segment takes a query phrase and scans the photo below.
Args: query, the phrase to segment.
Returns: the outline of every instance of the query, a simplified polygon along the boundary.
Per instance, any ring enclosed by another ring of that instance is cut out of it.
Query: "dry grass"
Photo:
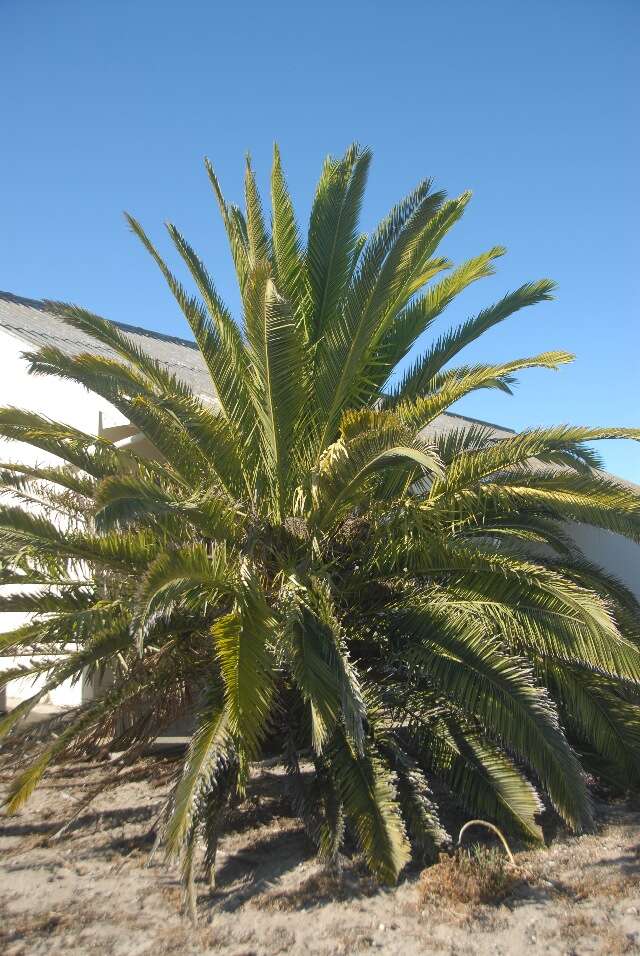
[[[575,953],[582,952],[583,947],[587,941],[597,940],[598,952],[599,956],[625,956],[625,954],[635,954],[639,952],[638,945],[633,937],[626,934],[614,924],[610,922],[600,912],[597,917],[593,914],[576,911],[570,911],[563,916],[556,933],[547,931],[542,934],[545,938],[552,940],[559,937],[572,947],[570,952]]]
[[[6,926],[0,927],[0,948],[9,946],[20,941],[28,939],[32,941],[40,936],[50,938],[53,934],[64,933],[73,922],[73,918],[70,914],[51,912],[46,914],[25,915],[19,918],[12,917],[10,921],[8,919]]]
[[[634,874],[630,875],[625,874],[603,880],[599,873],[588,872],[578,879],[570,881],[566,886],[567,890],[577,902],[594,898],[606,898],[614,901],[623,900],[630,896],[640,894],[640,877]]]
[[[608,932],[607,937],[601,941],[601,952],[602,956],[627,956],[627,954],[638,954],[640,951],[637,944],[634,939],[622,932],[612,927]]]
[[[442,855],[439,862],[423,871],[419,886],[419,899],[422,904],[437,903],[442,906],[446,902],[461,903],[471,905],[499,903],[511,893],[516,885],[522,882],[522,877],[509,863],[501,850],[474,845],[470,850],[458,850],[455,855],[450,857]]]
[[[344,930],[337,938],[335,944],[335,956],[351,956],[351,954],[364,952],[373,948],[374,944],[374,938],[371,933],[360,929],[353,928]]]

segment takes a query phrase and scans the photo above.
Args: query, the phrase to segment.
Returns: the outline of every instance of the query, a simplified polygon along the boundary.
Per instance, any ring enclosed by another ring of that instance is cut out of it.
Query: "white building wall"
[[[583,525],[572,524],[569,530],[574,541],[588,559],[612,575],[629,588],[638,600],[640,600],[640,545],[615,533]]]
[[[19,339],[0,328],[0,405],[33,411],[92,434],[98,434],[101,415],[103,428],[127,423],[116,409],[100,398],[88,392],[80,385],[46,376],[29,375],[27,365],[22,356],[22,352],[36,350],[32,344]],[[49,454],[22,443],[0,439],[0,462],[16,461],[28,465],[55,463],[58,459]],[[10,683],[4,691],[0,689],[0,709],[35,693],[43,681],[24,679]],[[72,685],[66,682],[50,694],[48,703],[58,706],[75,705],[81,701],[83,693],[82,682]],[[28,614],[0,612],[0,634],[12,630],[28,620]],[[0,657],[0,670],[28,662],[29,658]],[[10,594],[11,588],[5,586],[2,591]]]

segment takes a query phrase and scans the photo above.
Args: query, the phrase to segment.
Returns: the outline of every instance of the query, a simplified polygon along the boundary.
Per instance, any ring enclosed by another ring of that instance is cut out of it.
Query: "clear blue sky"
[[[203,155],[212,157],[229,198],[240,200],[243,155],[249,149],[264,184],[274,139],[280,143],[290,185],[304,216],[323,156],[356,140],[373,146],[375,157],[363,222],[368,228],[425,174],[451,193],[473,189],[473,205],[446,244],[446,252],[458,260],[500,242],[509,248],[496,277],[478,284],[449,311],[448,322],[460,320],[526,280],[548,275],[559,282],[557,301],[520,314],[486,336],[469,357],[475,360],[504,359],[562,347],[577,353],[576,365],[556,373],[536,371],[524,375],[514,398],[482,393],[465,401],[459,411],[515,427],[560,422],[639,425],[639,164],[640,2],[636,0],[450,0],[446,2],[223,2],[152,0],[93,2],[78,0],[0,0],[2,136],[0,155],[0,288],[26,296],[71,299],[112,318],[176,334],[188,333],[158,275],[122,222],[122,209],[131,210],[158,239],[165,219],[174,220],[207,261],[222,291],[235,303],[228,254],[202,166]],[[639,446],[614,443],[602,447],[611,470],[640,482]]]

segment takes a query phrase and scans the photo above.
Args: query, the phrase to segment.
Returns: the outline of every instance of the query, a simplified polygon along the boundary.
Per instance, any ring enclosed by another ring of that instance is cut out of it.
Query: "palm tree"
[[[230,314],[201,260],[173,224],[167,231],[198,292],[184,289],[136,220],[127,221],[157,264],[191,328],[211,378],[213,406],[141,350],[117,326],[74,305],[50,304],[57,314],[117,354],[68,355],[50,346],[28,356],[32,373],[77,381],[121,410],[157,450],[151,459],[35,414],[10,408],[0,410],[0,434],[54,454],[63,463],[40,468],[6,463],[3,484],[16,499],[0,511],[2,584],[39,584],[39,591],[2,597],[0,609],[33,611],[33,622],[0,638],[2,652],[49,655],[4,674],[45,676],[40,690],[3,719],[9,755],[31,753],[30,766],[16,776],[6,801],[10,812],[20,808],[52,761],[95,748],[125,749],[131,757],[179,713],[196,706],[198,721],[159,833],[170,855],[179,856],[192,902],[196,840],[204,835],[206,868],[212,873],[218,832],[230,798],[245,791],[252,763],[266,752],[282,755],[291,799],[324,859],[336,857],[348,829],[375,875],[392,883],[413,853],[429,859],[444,838],[430,781],[465,808],[540,840],[537,815],[545,800],[574,831],[593,822],[584,769],[627,786],[640,781],[639,604],[620,583],[583,559],[567,533],[569,522],[586,523],[640,540],[640,497],[607,475],[588,441],[640,435],[640,431],[563,426],[530,430],[499,440],[482,425],[442,431],[438,417],[454,402],[480,387],[509,391],[518,369],[559,367],[572,356],[550,352],[501,364],[451,365],[467,344],[520,310],[552,297],[551,281],[528,282],[461,325],[426,342],[424,334],[460,292],[493,271],[499,247],[455,267],[436,250],[467,207],[468,193],[451,200],[424,181],[367,236],[358,227],[371,153],[354,145],[339,159],[327,158],[313,200],[306,243],[301,239],[276,148],[271,177],[271,225],[267,227],[250,162],[245,171],[245,213],[225,200],[211,165],[206,165],[229,241],[243,305],[239,322]],[[88,670],[112,674],[109,690],[70,714],[21,733],[17,724],[51,688]]]

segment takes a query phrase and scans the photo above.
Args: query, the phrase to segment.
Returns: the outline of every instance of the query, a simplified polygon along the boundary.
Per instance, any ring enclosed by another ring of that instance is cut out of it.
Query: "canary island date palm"
[[[540,839],[537,815],[545,801],[576,831],[590,827],[592,816],[584,769],[629,786],[640,780],[638,604],[621,584],[584,559],[569,539],[571,523],[587,524],[640,540],[640,497],[602,472],[590,441],[640,435],[631,429],[557,426],[501,437],[481,425],[440,430],[437,417],[454,402],[481,387],[509,391],[517,370],[534,367],[556,369],[572,357],[555,351],[498,364],[455,364],[465,347],[505,319],[552,296],[550,280],[527,283],[450,331],[425,335],[459,292],[493,272],[499,246],[455,267],[437,251],[441,240],[463,214],[470,195],[449,199],[425,180],[367,236],[358,227],[371,153],[356,146],[324,163],[303,242],[276,149],[271,176],[271,216],[267,222],[249,161],[245,170],[245,212],[225,200],[212,167],[206,167],[227,235],[240,289],[241,315],[231,315],[199,256],[172,224],[167,232],[195,288],[187,292],[135,219],[128,223],[157,264],[190,327],[211,379],[211,399],[194,394],[173,372],[138,349],[123,329],[80,308],[55,302],[50,309],[96,340],[96,352],[70,356],[52,346],[28,355],[31,371],[80,383],[112,404],[147,437],[155,452],[147,457],[41,416],[7,407],[0,412],[0,434],[55,455],[61,463],[38,467],[5,463],[0,547],[4,562],[3,583],[14,587],[0,609],[32,612],[31,623],[1,638],[2,651],[27,658],[3,677],[41,676],[40,689],[3,719],[9,757],[30,755],[6,797],[9,811],[19,808],[52,762],[83,751],[108,747],[133,754],[180,713],[195,707],[198,719],[159,834],[169,854],[180,858],[191,895],[197,842],[203,836],[206,868],[213,871],[217,834],[229,800],[245,791],[252,763],[266,753],[283,757],[288,793],[324,859],[334,858],[349,833],[378,878],[393,882],[413,853],[429,857],[444,838],[431,783],[468,810]],[[68,714],[24,731],[19,722],[52,687],[91,671],[111,674],[107,691]]]

